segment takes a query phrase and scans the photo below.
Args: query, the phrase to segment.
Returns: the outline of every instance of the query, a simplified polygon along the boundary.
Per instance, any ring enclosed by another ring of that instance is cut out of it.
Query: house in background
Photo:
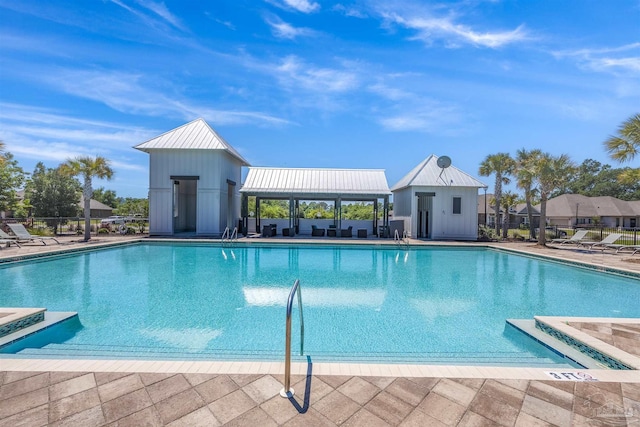
[[[394,220],[402,220],[405,228],[413,238],[464,240],[478,240],[478,189],[488,187],[470,175],[451,165],[451,160],[446,156],[430,155],[392,187]]]
[[[494,194],[489,193],[478,195],[478,224],[493,227],[495,226],[496,216],[494,208]],[[526,203],[520,203],[509,210],[509,224],[510,228],[515,228],[519,227],[526,228],[529,222]],[[534,206],[532,206],[532,216],[534,227],[538,227],[540,220],[540,214],[538,209]],[[502,207],[499,212],[499,218],[500,222],[504,221],[504,210]]]
[[[576,227],[594,225],[600,225],[607,227],[635,228],[640,226],[640,201],[625,201],[609,196],[589,197],[577,194],[564,194],[547,201],[546,213],[547,217],[547,224],[565,227]],[[534,208],[539,209],[539,204]]]
[[[106,218],[112,215],[113,211],[113,208],[98,201],[91,198],[90,203],[90,214],[91,218]],[[82,200],[78,203],[79,209],[79,215],[82,216],[83,214],[84,204]]]
[[[250,165],[241,155],[206,123],[203,119],[199,118],[134,147],[150,155],[149,186],[149,215],[150,235],[173,235],[181,233],[196,235],[220,235],[227,226],[233,227],[240,216],[240,188],[242,167]]]

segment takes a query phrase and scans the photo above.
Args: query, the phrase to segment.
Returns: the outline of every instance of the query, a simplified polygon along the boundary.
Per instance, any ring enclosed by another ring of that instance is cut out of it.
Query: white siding
[[[411,216],[413,199],[413,192],[411,188],[404,188],[404,189],[393,192],[393,213],[395,217]]]
[[[162,235],[173,234],[173,208],[172,191],[173,182],[170,176],[198,176],[197,187],[197,197],[196,234],[203,235],[220,234],[227,225],[227,200],[228,186],[227,179],[235,182],[234,193],[232,198],[231,223],[234,224],[240,214],[240,199],[241,161],[224,151],[218,150],[152,150],[150,154],[150,234],[155,235]]]

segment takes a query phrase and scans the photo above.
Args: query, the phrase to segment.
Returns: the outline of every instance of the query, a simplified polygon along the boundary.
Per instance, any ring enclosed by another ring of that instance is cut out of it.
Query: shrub
[[[107,228],[103,228],[105,227],[98,229],[98,234],[109,234],[110,232],[111,231]]]

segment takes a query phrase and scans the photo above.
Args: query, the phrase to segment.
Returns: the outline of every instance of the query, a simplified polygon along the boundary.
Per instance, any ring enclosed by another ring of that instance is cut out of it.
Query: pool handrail
[[[282,397],[291,398],[294,394],[294,390],[290,386],[291,358],[291,318],[293,302],[296,292],[298,297],[298,305],[300,316],[300,355],[303,355],[304,343],[304,323],[302,307],[302,301],[299,278],[295,280],[288,297],[286,313],[285,364],[284,386],[280,393]]]

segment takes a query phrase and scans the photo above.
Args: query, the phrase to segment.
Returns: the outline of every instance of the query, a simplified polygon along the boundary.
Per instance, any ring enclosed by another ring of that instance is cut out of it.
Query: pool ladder
[[[290,398],[294,395],[294,390],[290,386],[291,358],[291,320],[293,300],[297,292],[298,305],[300,316],[300,355],[303,356],[304,342],[304,323],[302,307],[302,300],[300,288],[300,282],[298,278],[292,286],[288,299],[286,311],[285,364],[284,386],[280,393],[281,397]]]
[[[400,235],[397,229],[396,228],[394,235],[394,241],[398,247],[405,246],[403,247],[408,248],[410,244],[408,234],[406,230],[403,231],[402,237],[400,237]]]
[[[238,235],[238,230],[235,226],[232,232],[229,227],[226,227],[221,238],[221,242],[223,246],[228,245],[232,245],[232,244],[237,242],[238,238],[237,233]]]

